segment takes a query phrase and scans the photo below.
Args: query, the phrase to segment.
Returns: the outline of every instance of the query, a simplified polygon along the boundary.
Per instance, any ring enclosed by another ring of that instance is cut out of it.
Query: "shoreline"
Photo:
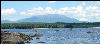
[[[91,27],[94,28],[100,28],[100,27]]]
[[[36,37],[41,37],[45,34],[38,33],[40,34],[34,33],[30,33],[32,34],[27,35],[23,33],[17,32],[4,31],[1,31],[1,43],[4,44],[8,43],[9,44],[21,44],[30,43],[30,40],[34,40],[31,38]]]
[[[35,29],[50,29],[48,28],[32,28]]]
[[[50,28],[26,28],[26,29],[50,29]],[[100,28],[100,27],[88,27],[88,28]],[[11,29],[22,29],[22,28],[11,28]],[[8,29],[10,29],[8,28]],[[2,29],[2,28],[1,29]],[[24,29],[24,28],[23,28]],[[73,29],[74,29],[74,28]]]
[[[28,35],[22,33],[16,32],[3,31],[1,31],[1,43],[4,44],[8,43],[9,44],[19,44],[17,43],[21,44],[25,44],[24,40],[25,42],[26,40],[24,39],[28,38]]]

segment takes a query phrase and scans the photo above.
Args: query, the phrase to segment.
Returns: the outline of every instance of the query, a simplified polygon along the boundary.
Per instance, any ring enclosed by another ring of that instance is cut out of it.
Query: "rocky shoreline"
[[[21,44],[30,43],[30,40],[33,40],[32,37],[40,37],[44,35],[42,34],[33,34],[33,33],[29,35],[23,34],[24,33],[13,32],[5,31],[1,31],[1,44]]]

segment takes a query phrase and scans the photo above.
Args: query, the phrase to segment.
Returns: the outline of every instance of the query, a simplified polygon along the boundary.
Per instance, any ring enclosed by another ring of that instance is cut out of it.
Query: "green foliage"
[[[5,23],[1,24],[1,29],[26,29],[39,28],[83,28],[96,27],[100,27],[100,23],[65,23],[61,22],[57,22],[55,23],[42,23],[40,24],[36,23],[38,24],[32,23]]]

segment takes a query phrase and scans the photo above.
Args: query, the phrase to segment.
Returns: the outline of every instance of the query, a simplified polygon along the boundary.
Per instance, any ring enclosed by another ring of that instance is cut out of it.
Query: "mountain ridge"
[[[80,21],[76,19],[67,17],[67,16],[56,14],[49,14],[47,15],[41,15],[33,16],[29,18],[26,18],[15,21],[18,22],[41,22],[50,23],[59,22],[72,23],[79,23],[84,21]],[[9,20],[9,22],[10,22],[10,21]]]
[[[25,21],[26,22],[46,22],[50,23],[57,22],[65,22],[69,23],[80,22],[76,19],[67,17],[63,15],[53,14],[47,14],[49,15],[44,15],[32,16],[32,17],[19,20],[17,21],[21,22]]]

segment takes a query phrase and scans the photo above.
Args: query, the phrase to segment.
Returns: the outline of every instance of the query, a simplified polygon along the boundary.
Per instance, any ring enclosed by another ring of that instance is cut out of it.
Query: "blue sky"
[[[100,20],[100,1],[1,1],[1,19],[4,20],[9,20],[14,21],[30,17],[38,15],[41,15],[54,14],[64,15],[71,18],[74,18],[81,21],[97,22],[100,22],[99,18]]]

